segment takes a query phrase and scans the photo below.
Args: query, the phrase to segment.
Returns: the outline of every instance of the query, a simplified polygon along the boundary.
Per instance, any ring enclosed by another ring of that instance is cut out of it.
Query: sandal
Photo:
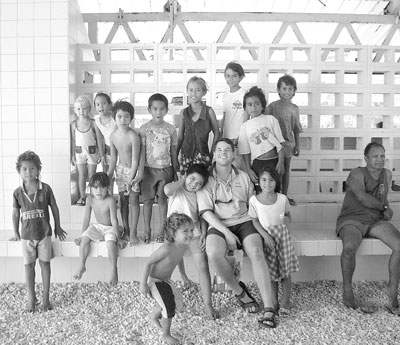
[[[85,206],[86,204],[86,198],[84,197],[80,199],[76,202],[76,205],[81,206]]]
[[[250,313],[256,313],[258,312],[260,308],[254,297],[251,295],[246,286],[243,282],[240,281],[239,284],[242,288],[243,289],[241,293],[239,295],[235,295],[236,298],[239,304],[242,308]],[[246,294],[251,301],[246,303],[242,301]]]
[[[275,312],[277,311],[270,307],[267,307],[263,309],[263,317],[259,319],[258,318],[258,323],[261,327],[266,328],[276,328],[277,325],[276,322],[275,318],[277,313]],[[272,316],[265,316],[265,313],[272,313]]]

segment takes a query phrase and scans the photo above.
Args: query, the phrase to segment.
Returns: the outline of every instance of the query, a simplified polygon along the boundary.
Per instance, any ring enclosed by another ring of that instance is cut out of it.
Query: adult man
[[[346,192],[341,211],[337,221],[336,233],[342,239],[343,249],[341,256],[341,264],[343,279],[343,302],[345,306],[355,309],[359,307],[352,290],[352,278],[355,267],[355,254],[363,238],[367,236],[379,239],[392,249],[392,254],[389,261],[389,280],[387,289],[389,302],[386,307],[391,313],[400,314],[399,305],[397,294],[400,274],[400,232],[388,221],[392,218],[393,212],[389,207],[387,196],[391,181],[392,175],[390,171],[384,168],[385,160],[385,149],[381,144],[373,142],[368,144],[364,151],[364,157],[367,167],[359,167],[352,170],[349,175],[346,182]],[[372,308],[364,306],[360,308],[365,312],[373,312]]]
[[[270,276],[267,264],[264,256],[261,237],[253,226],[248,213],[248,199],[253,193],[253,185],[248,175],[244,172],[235,168],[232,164],[234,157],[234,146],[231,140],[225,138],[219,140],[216,144],[214,153],[215,163],[211,169],[211,175],[205,187],[197,193],[199,212],[209,225],[206,243],[206,252],[217,274],[232,288],[239,303],[242,307],[251,313],[259,312],[259,306],[255,300],[250,294],[243,282],[238,282],[235,277],[231,266],[226,258],[226,251],[235,249],[242,246],[251,261],[254,277],[258,285],[264,305],[263,315],[259,322],[260,326],[272,328],[276,327],[275,317],[277,305],[277,301],[272,300]]]

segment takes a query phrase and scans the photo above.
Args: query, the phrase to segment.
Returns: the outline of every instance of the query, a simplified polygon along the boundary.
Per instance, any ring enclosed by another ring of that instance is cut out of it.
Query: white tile
[[[55,122],[62,121],[60,122],[69,121],[69,105],[67,104],[63,104],[65,105],[53,105],[52,108],[51,113],[52,111],[52,121]]]
[[[18,142],[19,141],[15,138],[7,140],[3,137],[2,138],[2,142],[4,150],[3,154],[6,155],[12,156],[15,159],[19,153]],[[3,181],[4,185],[5,186],[6,186],[5,181]]]
[[[0,39],[1,53],[2,55],[9,54],[17,54],[17,39],[16,37],[12,38],[8,37],[3,37]]]
[[[53,161],[52,172],[55,173],[62,173],[69,172],[70,170],[70,162],[69,155],[59,156],[61,155],[54,155],[53,157]],[[59,178],[63,176],[58,174]],[[69,181],[68,180],[67,187],[69,183]],[[69,178],[69,173],[67,175]],[[70,178],[66,179],[69,180],[69,179]]]
[[[1,108],[2,115],[2,121],[3,123],[8,122],[17,122],[18,120],[18,108],[15,106],[4,106],[4,104]]]
[[[1,92],[1,97],[2,105],[6,106],[10,105],[14,105],[15,106],[18,104],[17,89],[2,89]]]
[[[42,122],[44,123],[35,123],[35,129],[37,133],[40,133],[40,137],[43,139],[51,139],[52,135],[51,127],[51,123],[46,123]]]
[[[4,55],[5,54],[1,55],[0,64],[0,70],[5,71],[17,71],[17,56],[16,54]]]
[[[12,205],[13,196],[11,192],[21,184],[19,176],[15,170],[14,172],[10,173],[3,173],[3,182],[5,186],[10,186],[9,190],[10,192],[5,191],[4,197],[5,205]],[[9,215],[13,214],[11,213],[12,206],[9,206],[10,210],[9,209],[10,213],[7,213],[5,208],[6,215],[7,214],[11,214]]]
[[[68,36],[68,31],[69,27],[68,23],[68,19],[57,19],[55,20],[51,20],[51,35],[54,36]]]
[[[1,36],[4,37],[17,37],[17,21],[1,21],[0,24],[0,28]]]
[[[40,70],[49,70],[50,68],[51,61],[50,54],[35,54],[34,57],[35,70],[37,71]]]
[[[8,257],[22,257],[22,253],[21,242],[19,241],[11,241],[7,242],[7,253]]]
[[[35,37],[34,39],[34,43],[35,53],[38,54],[49,54],[51,51],[51,41],[50,37],[40,36],[42,37]]]
[[[35,79],[34,77],[35,83],[35,87],[40,88],[50,88],[51,86],[51,72],[47,70],[45,71],[35,71]]]
[[[52,125],[52,130],[55,135],[56,135],[57,139],[69,139],[70,137],[70,130],[68,124],[68,123],[57,122],[53,122]]]
[[[33,105],[34,103],[34,89],[32,88],[19,88],[18,91],[18,103],[21,105]]]
[[[26,20],[33,19],[34,17],[34,5],[31,3],[19,3],[18,6],[18,20]]]
[[[18,76],[16,72],[2,72],[1,75],[1,84],[2,88],[17,88],[18,86]]]
[[[34,111],[34,107],[33,105],[23,106],[22,105],[18,107],[18,122],[34,122],[35,120]]]
[[[3,140],[12,139],[18,138],[18,123],[14,122],[16,123],[3,123],[2,126],[2,138]]]
[[[18,124],[19,138],[30,139],[34,139],[35,137],[35,133],[33,123],[20,123]]]
[[[39,156],[46,155],[52,155],[53,150],[52,149],[52,145],[50,144],[48,139],[36,138],[35,142],[36,150],[39,155]]]
[[[68,2],[61,2],[59,3],[51,3],[51,18],[54,19],[67,19],[68,17],[69,10],[68,6]]]
[[[37,19],[50,19],[51,11],[51,9],[50,2],[43,2],[41,3],[35,3],[34,6],[34,18]]]
[[[68,47],[69,49],[68,42],[68,38],[67,36],[63,37],[59,36],[57,37],[51,37],[51,53],[64,53],[68,52]]]
[[[67,71],[52,71],[51,74],[51,86],[54,87],[67,87],[69,86],[69,82],[68,73]]]
[[[19,146],[19,152],[23,152],[29,150],[35,151],[35,141],[32,137],[32,139],[21,139],[20,138],[18,148]],[[31,126],[30,130],[33,131],[32,127]]]
[[[18,19],[18,15],[17,5],[15,4],[0,4],[0,20],[5,21],[9,21],[16,20]]]
[[[51,102],[51,89],[49,88],[36,88],[35,91],[35,104],[42,105],[50,104]]]
[[[33,88],[34,86],[34,72],[32,71],[21,72],[23,71],[19,72],[18,73],[18,87],[21,88]]]
[[[33,41],[34,43],[33,37],[18,37],[18,54],[33,54],[34,49],[33,46]]]
[[[49,105],[36,105],[35,108],[35,120],[38,122],[47,122],[51,120],[52,116],[51,110],[51,106]]]
[[[52,70],[68,70],[68,54],[66,53],[62,54],[51,54],[51,66]]]
[[[12,156],[3,156],[2,160],[3,168],[3,172],[14,173],[16,172],[15,166],[16,162],[16,157]]]
[[[53,140],[52,147],[54,155],[56,156],[60,155],[69,156],[70,152],[70,140],[69,138],[63,139],[58,139],[58,138]]]
[[[21,37],[30,37],[34,35],[34,22],[31,20],[20,20],[22,21],[18,21],[18,36]]]
[[[59,105],[64,104],[68,104],[69,100],[69,89],[68,87],[62,88],[55,88],[55,87],[51,89],[52,104],[57,104]]]
[[[46,20],[34,20],[34,27],[33,31],[35,36],[37,37],[42,36],[50,36],[51,21],[48,19]]]
[[[32,71],[34,68],[33,69],[34,63],[33,64],[34,60],[33,54],[29,54],[25,55],[18,55],[18,70],[21,71]]]

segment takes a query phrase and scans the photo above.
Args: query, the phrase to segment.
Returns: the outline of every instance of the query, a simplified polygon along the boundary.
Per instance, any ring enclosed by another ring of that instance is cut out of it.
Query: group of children
[[[71,162],[77,166],[79,197],[77,204],[86,207],[80,238],[75,241],[80,247],[80,264],[74,278],[79,280],[85,271],[91,241],[105,240],[112,268],[110,283],[118,282],[117,263],[118,247],[123,248],[128,242],[132,245],[138,244],[137,227],[139,216],[139,194],[143,200],[144,234],[143,242],[148,243],[151,239],[152,204],[157,200],[165,243],[148,259],[140,288],[145,295],[149,292],[161,304],[151,315],[157,326],[162,327],[165,340],[174,344],[170,331],[170,322],[174,312],[169,310],[168,300],[158,296],[175,296],[175,289],[169,278],[174,268],[178,264],[184,283],[191,284],[184,271],[183,254],[189,248],[199,272],[200,284],[207,313],[214,318],[218,316],[211,304],[211,282],[205,247],[207,224],[198,214],[196,194],[207,182],[214,147],[221,136],[231,139],[238,152],[235,165],[248,173],[258,192],[250,201],[249,213],[255,226],[262,236],[265,245],[272,277],[277,281],[283,277],[284,307],[290,309],[290,272],[298,271],[298,263],[291,245],[286,225],[290,222],[289,203],[294,204],[293,200],[286,198],[291,156],[299,154],[299,134],[301,130],[298,107],[291,102],[297,88],[295,78],[286,75],[279,79],[277,87],[281,99],[268,105],[263,91],[256,86],[245,92],[239,85],[245,75],[240,63],[230,62],[225,68],[225,78],[230,90],[224,95],[224,111],[220,133],[214,110],[203,102],[203,98],[207,92],[206,82],[200,77],[192,77],[187,84],[189,106],[181,110],[179,132],[163,119],[168,111],[168,99],[158,92],[149,98],[148,109],[153,118],[138,129],[131,128],[135,108],[127,101],[118,101],[113,104],[106,93],[95,94],[94,105],[98,114],[93,120],[91,112],[91,103],[86,96],[78,97],[73,107],[77,118],[71,125]],[[50,255],[48,249],[50,235],[48,204],[52,209],[55,225],[55,234],[63,241],[65,233],[60,226],[58,209],[50,187],[39,180],[41,165],[38,155],[30,151],[18,156],[17,169],[24,183],[15,191],[13,221],[16,240],[22,237],[29,296],[28,310],[35,310],[34,265],[37,256],[42,268],[45,310],[49,308],[48,289],[50,278]],[[113,195],[114,175],[117,184],[123,232],[118,231],[117,205]],[[97,224],[90,224],[92,209],[97,220]],[[101,161],[104,171],[96,173],[96,167]],[[209,151],[209,134],[213,132],[212,147]],[[86,182],[89,178],[90,194],[86,196]],[[19,233],[19,219],[21,210],[22,234]],[[160,324],[160,318],[167,319],[166,323]],[[130,210],[132,223],[128,223]],[[282,175],[282,191],[280,186]]]

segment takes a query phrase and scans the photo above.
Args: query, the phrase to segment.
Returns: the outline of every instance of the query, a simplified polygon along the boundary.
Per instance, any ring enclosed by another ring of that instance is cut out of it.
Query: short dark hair
[[[216,147],[219,142],[224,142],[230,145],[232,149],[233,152],[235,150],[233,141],[231,139],[227,138],[220,138],[220,140],[219,138],[215,144],[214,149],[215,152]]]
[[[274,192],[280,192],[281,188],[281,178],[279,174],[276,170],[276,169],[269,167],[263,167],[258,172],[258,175],[259,180],[264,173],[268,173],[274,180],[276,183],[275,189]]]
[[[233,70],[235,72],[240,76],[245,76],[245,72],[242,66],[238,63],[234,61],[232,61],[228,63],[225,68],[224,73],[229,69]]]
[[[277,87],[278,89],[281,87],[282,83],[286,83],[284,84],[288,86],[292,86],[294,87],[294,91],[297,91],[297,84],[296,80],[293,76],[285,74],[285,75],[279,78],[277,83]]]
[[[126,101],[120,100],[117,100],[112,108],[113,117],[115,118],[116,114],[119,111],[117,110],[121,110],[129,113],[130,115],[131,120],[133,120],[134,116],[134,108],[132,104]]]
[[[108,175],[104,172],[97,172],[90,178],[89,183],[89,187],[107,187],[107,189],[110,185],[110,180]]]
[[[160,93],[156,93],[149,97],[148,102],[148,108],[152,108],[151,107],[154,101],[160,101],[164,102],[166,108],[168,109],[168,100],[166,96]]]
[[[383,145],[377,142],[371,142],[368,144],[367,145],[364,150],[364,156],[367,156],[372,148],[377,147],[382,148],[384,152],[385,150],[385,149]]]
[[[34,163],[34,164],[40,173],[42,166],[42,164],[40,158],[36,153],[30,150],[29,150],[22,153],[17,157],[16,168],[17,172],[20,173],[21,166],[23,161],[29,161]]]
[[[107,103],[111,105],[112,103],[111,99],[109,95],[103,92],[97,92],[94,98],[94,102],[93,102],[95,106],[95,104],[96,98],[99,97],[104,97],[106,99]]]
[[[267,103],[265,95],[262,89],[257,86],[254,86],[248,90],[244,96],[243,101],[243,108],[246,109],[246,102],[248,98],[252,97],[256,97],[260,100],[262,107],[262,113],[264,113],[265,109],[266,109]]]
[[[207,182],[209,177],[209,172],[207,168],[204,164],[193,164],[189,166],[186,172],[186,174],[187,176],[194,173],[197,173],[203,177],[204,181],[204,186]]]
[[[175,240],[175,234],[177,230],[185,224],[190,224],[193,228],[193,222],[191,218],[185,214],[175,213],[170,214],[164,225],[163,230],[165,238],[168,242],[173,243]]]

